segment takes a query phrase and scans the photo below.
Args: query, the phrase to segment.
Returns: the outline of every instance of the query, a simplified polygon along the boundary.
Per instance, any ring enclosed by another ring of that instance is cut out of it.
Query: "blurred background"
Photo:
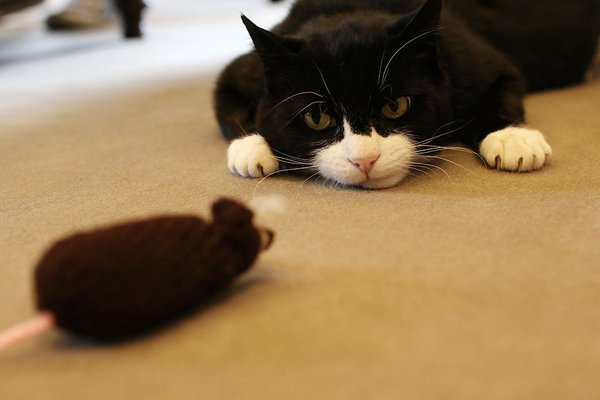
[[[142,24],[143,38],[126,40],[122,38],[120,23],[115,14],[106,23],[84,29],[50,30],[47,26],[47,18],[69,6],[71,0],[45,0],[40,3],[0,16],[0,112],[11,112],[49,100],[58,101],[57,92],[65,94],[71,91],[79,98],[91,95],[108,87],[113,91],[124,86],[145,84],[189,74],[212,75],[230,59],[250,48],[250,40],[239,18],[242,11],[261,26],[272,27],[286,14],[290,2],[273,3],[268,0],[149,0]]]

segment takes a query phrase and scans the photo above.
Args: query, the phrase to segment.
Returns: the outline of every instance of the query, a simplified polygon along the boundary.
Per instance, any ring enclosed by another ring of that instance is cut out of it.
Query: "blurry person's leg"
[[[142,36],[141,24],[142,20],[142,14],[149,0],[114,0],[114,3],[120,14],[123,27],[123,33],[126,38],[138,38]]]

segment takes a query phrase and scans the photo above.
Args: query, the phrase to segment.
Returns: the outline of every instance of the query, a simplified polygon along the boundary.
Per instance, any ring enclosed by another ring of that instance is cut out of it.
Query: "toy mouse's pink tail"
[[[3,332],[0,332],[0,351],[1,351],[17,343],[25,340],[31,337],[34,337],[47,331],[53,328],[55,324],[54,317],[50,312],[43,312],[28,321],[10,328]]]

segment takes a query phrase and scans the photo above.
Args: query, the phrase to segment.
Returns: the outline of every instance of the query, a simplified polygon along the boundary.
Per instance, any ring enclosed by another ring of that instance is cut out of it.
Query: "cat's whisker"
[[[273,156],[273,158],[279,162],[292,165],[312,166],[312,162],[310,160],[292,156],[280,151],[275,149],[270,149],[273,151],[281,154],[284,156]],[[237,123],[244,134],[249,135],[242,126],[237,119],[235,119],[236,123]]]
[[[443,157],[438,156],[424,155],[426,156],[421,156],[431,159],[435,159],[444,161],[454,165],[472,174],[474,174],[474,172],[473,171],[458,163],[454,161]]]
[[[440,171],[446,175],[449,180],[452,180],[449,174],[441,167],[434,164],[428,163],[413,162],[412,165],[414,165],[424,167],[428,167],[433,168]]]
[[[321,69],[315,61],[313,61],[313,64],[319,73],[322,81],[325,87],[328,94],[329,94],[330,98],[334,98],[333,97],[329,88],[327,84]]]
[[[312,178],[313,176],[315,179],[315,184],[322,184],[322,183],[326,178],[319,174],[314,174],[310,177]]]
[[[322,176],[323,180],[322,185],[323,188],[330,187],[337,189],[341,186],[340,182],[332,178]]]
[[[472,153],[475,151],[466,148],[454,146],[434,145],[420,145],[421,149],[416,150],[419,151],[432,151],[451,150],[462,151],[470,153]]]
[[[316,92],[312,91],[304,91],[292,95],[281,101],[274,106],[265,113],[262,117],[262,119],[263,119],[273,111],[280,106],[286,102],[296,97],[303,95],[309,95],[309,94],[317,96],[322,99],[325,99],[326,97]]]
[[[412,162],[410,166],[410,169],[422,170],[433,171],[433,169],[428,165],[430,164],[420,163],[416,163]]]
[[[393,60],[397,55],[401,51],[410,44],[420,38],[429,34],[437,32],[437,27],[435,28],[427,31],[418,35],[410,40],[404,44],[394,53],[393,54],[388,61],[384,70],[381,85],[386,82],[388,74],[389,74],[389,68]]]
[[[291,157],[273,155],[272,158],[278,161],[292,164],[301,165],[312,165],[311,161],[310,160],[306,160],[294,158],[289,158]]]
[[[421,147],[428,147],[424,150],[417,150],[416,153],[420,155],[428,154],[446,150],[462,152],[475,155],[479,159],[485,164],[485,159],[477,152],[467,148],[462,147],[450,146],[425,145],[424,145]]]
[[[417,150],[416,153],[418,155],[422,155],[433,154],[441,152],[444,149],[425,149],[421,150]]]
[[[268,178],[274,175],[285,172],[291,172],[296,171],[307,170],[313,168],[312,166],[303,166],[305,167],[300,167],[285,169],[277,170],[262,177],[256,185],[253,192],[253,197],[255,197],[258,189],[262,182]]]
[[[425,145],[430,143],[434,140],[438,139],[456,132],[464,128],[468,125],[474,120],[472,119],[471,119],[461,126],[457,128],[444,133],[437,136],[437,132],[442,128],[457,122],[462,121],[462,120],[453,121],[444,125],[443,125],[435,131],[433,136],[422,141],[416,143],[416,147],[417,146]]]
[[[432,177],[432,175],[427,171],[432,171],[432,169],[426,169],[422,167],[418,167],[414,166],[410,169],[412,169],[416,171],[424,174],[430,177]],[[411,175],[416,176],[415,174],[411,174]]]
[[[289,160],[279,159],[281,158],[274,158],[281,163],[286,165],[299,166],[307,166],[311,165],[310,163],[298,162],[293,161]]]
[[[436,139],[438,139],[453,133],[465,126],[467,125],[465,125],[453,130],[448,131],[441,134],[438,134],[442,129],[458,122],[460,122],[463,120],[456,120],[445,124],[439,127],[430,138],[425,139],[421,141],[416,144],[418,146],[425,145],[430,143]]]
[[[432,168],[428,168],[421,166],[423,167],[413,167],[413,169],[428,176],[429,177],[433,177],[432,173],[438,171],[436,171]]]
[[[434,131],[434,136],[442,129],[448,126],[465,121],[464,119],[457,119],[444,124],[437,128],[435,132]]]
[[[312,165],[312,164],[304,162],[299,162],[291,160],[288,160],[276,157],[272,157],[280,163],[282,164],[294,166],[308,166]]]
[[[385,91],[388,87],[390,90],[390,96],[393,92],[393,88],[390,84],[386,84],[385,86],[380,89],[380,93],[386,92]]]
[[[306,179],[301,183],[301,187],[303,185],[311,179],[316,176],[319,176],[320,172],[318,171],[312,174]]]
[[[320,104],[327,103],[324,101],[315,101],[310,103],[304,107],[299,111],[281,127],[277,132],[278,133],[285,128],[296,118],[304,111],[312,106],[316,104]]]
[[[327,183],[329,185],[333,185],[333,188],[337,190],[338,189],[346,187],[339,181],[334,179],[330,179]]]
[[[316,169],[314,165],[303,165],[305,166],[300,166],[289,168],[283,168],[278,171],[282,172],[286,172],[291,171],[291,172],[296,171],[308,171]]]
[[[386,51],[387,53],[387,43],[383,50],[380,61],[378,74],[377,77],[377,85],[381,87],[382,83],[381,81],[382,73],[383,62],[384,62]]]
[[[414,173],[409,171],[408,170],[406,174],[412,177],[416,177],[418,176]]]
[[[235,118],[233,118],[236,123],[240,129],[244,134],[244,135],[248,136],[249,134],[244,128],[237,118],[233,117]]]
[[[284,157],[288,159],[297,161],[302,162],[310,162],[310,160],[311,159],[294,156],[291,155],[276,149],[270,149],[274,152],[279,154]]]
[[[454,149],[448,148],[441,147],[437,148],[419,149],[416,150],[416,154],[419,155],[424,155],[435,154],[440,153],[446,150],[452,150],[461,152],[459,149]],[[472,153],[469,151],[462,151],[462,152],[466,153]]]
[[[322,181],[321,184],[322,188],[325,188],[327,184],[330,179],[324,176],[320,176],[322,177]]]

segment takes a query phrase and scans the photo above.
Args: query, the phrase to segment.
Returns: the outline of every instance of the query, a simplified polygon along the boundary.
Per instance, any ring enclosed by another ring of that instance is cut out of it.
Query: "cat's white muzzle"
[[[315,164],[322,176],[345,185],[357,186],[369,189],[380,189],[392,187],[401,182],[407,175],[416,154],[416,147],[407,136],[402,134],[395,134],[384,138],[374,131],[369,135],[346,134],[343,140],[339,142],[321,149],[315,155]]]

